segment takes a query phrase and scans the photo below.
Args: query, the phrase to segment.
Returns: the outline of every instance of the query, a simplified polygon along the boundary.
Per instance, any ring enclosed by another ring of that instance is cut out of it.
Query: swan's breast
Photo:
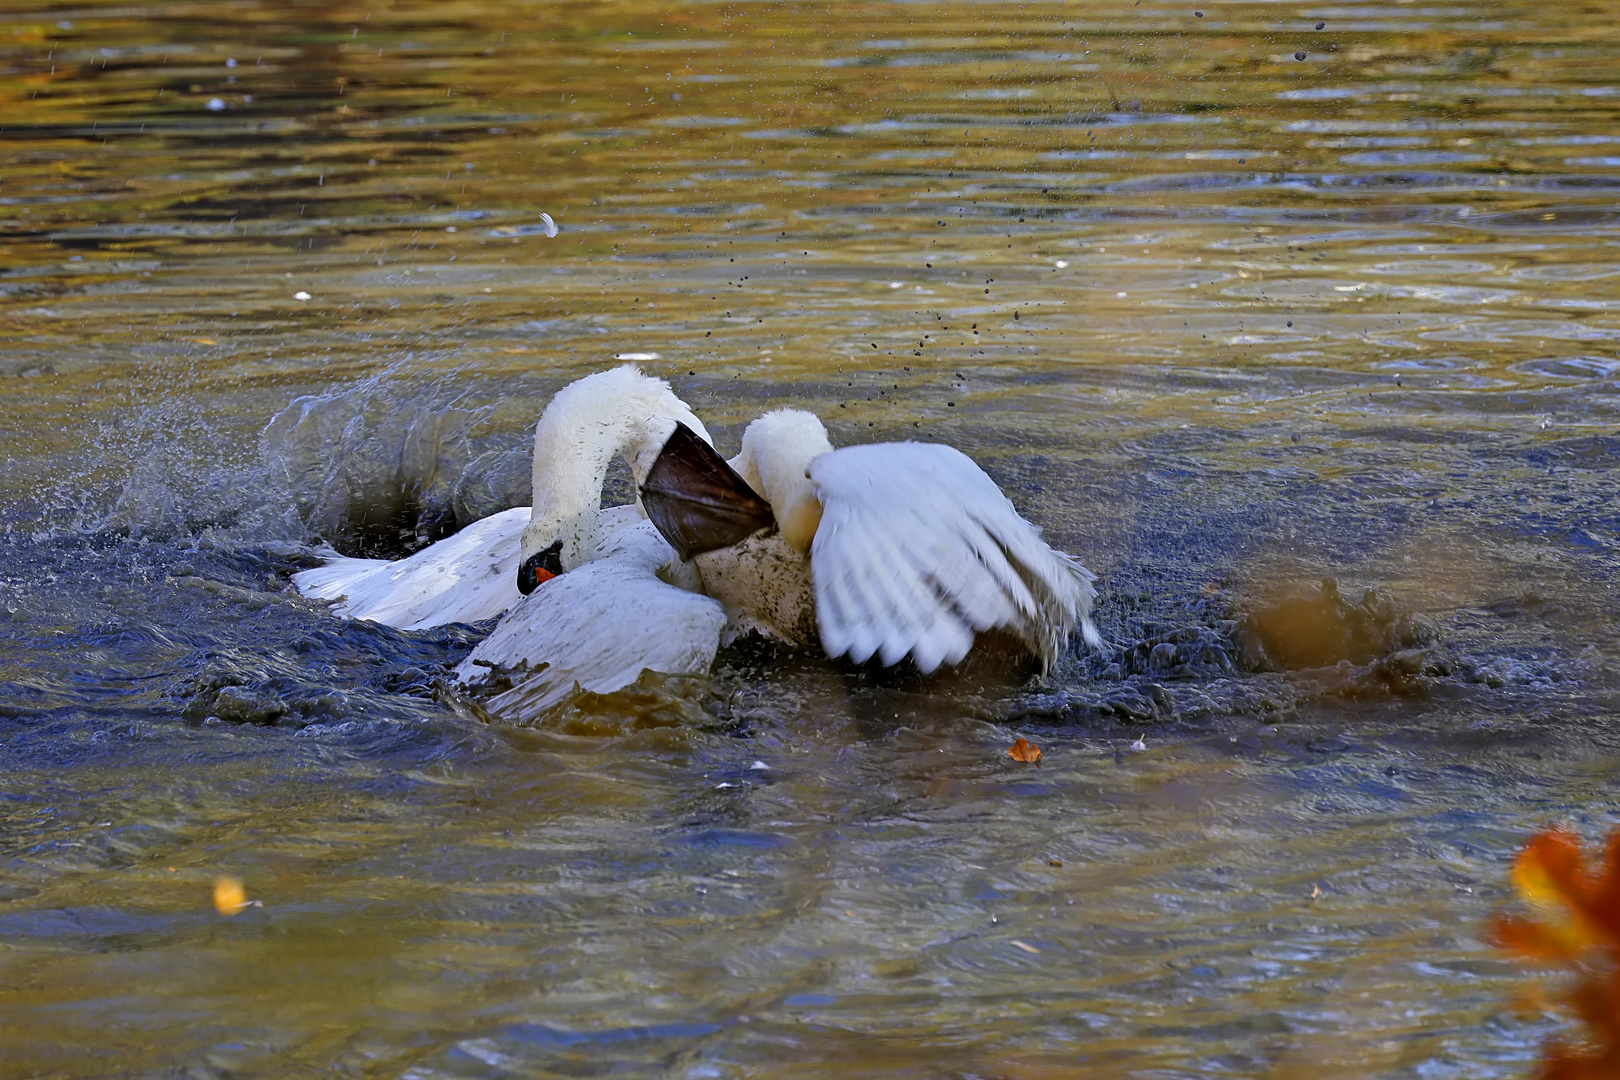
[[[778,532],[751,537],[730,547],[698,555],[691,561],[702,581],[704,592],[720,602],[735,624],[796,647],[812,646],[818,639],[809,561]]]

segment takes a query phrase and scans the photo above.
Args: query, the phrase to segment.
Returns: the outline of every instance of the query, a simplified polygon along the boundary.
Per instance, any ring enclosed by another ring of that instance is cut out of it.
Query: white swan
[[[582,378],[559,391],[541,414],[534,439],[533,506],[506,510],[479,521],[405,559],[395,561],[339,558],[293,576],[295,587],[305,596],[336,601],[335,614],[410,629],[493,618],[511,607],[541,579],[589,560],[606,537],[642,515],[635,507],[601,511],[601,492],[609,464],[616,456],[626,456],[638,483],[678,422],[707,439],[703,425],[663,381],[644,375],[632,364]]]
[[[908,656],[923,673],[963,660],[979,635],[994,629],[1012,634],[1048,669],[1075,628],[1093,649],[1103,645],[1090,616],[1095,577],[1074,558],[1050,548],[986,474],[967,456],[949,446],[910,442],[875,444],[832,450],[821,421],[802,410],[777,410],[756,420],[745,432],[742,452],[729,466],[695,434],[678,429],[641,488],[643,505],[660,532],[696,568],[706,592],[720,600],[736,621],[793,643],[805,644],[813,624],[827,656],[893,665]],[[769,504],[761,510],[756,484]]]
[[[908,656],[925,673],[962,660],[983,631],[1006,629],[1048,665],[1077,623],[1088,644],[1101,644],[1089,619],[1093,577],[1079,563],[1047,547],[976,464],[950,447],[905,442],[832,450],[820,420],[798,409],[770,412],[748,426],[740,455],[728,465],[710,446],[705,428],[664,384],[627,366],[585,378],[558,392],[541,417],[535,436],[534,505],[513,544],[520,511],[476,534],[477,524],[407,560],[368,567],[377,588],[363,591],[349,580],[348,608],[411,613],[418,621],[470,607],[476,589],[461,582],[490,582],[489,602],[511,605],[498,627],[455,671],[458,682],[473,683],[502,668],[516,683],[489,701],[496,714],[517,722],[533,720],[580,689],[606,693],[631,684],[646,670],[688,675],[707,671],[726,631],[751,628],[804,647],[819,641],[829,656],[894,664]],[[641,520],[638,507],[598,508],[605,472],[613,457],[626,458],[652,522]],[[312,587],[331,588],[341,568],[316,581],[324,568],[303,574]],[[499,567],[509,593],[493,585]]]
[[[701,674],[710,668],[728,621],[723,605],[698,591],[701,583],[635,506],[597,510],[608,462],[618,455],[628,460],[638,490],[676,431],[707,447],[707,432],[663,382],[623,368],[582,379],[559,392],[540,419],[535,442],[535,506],[514,558],[523,595],[454,673],[460,684],[477,683],[496,673],[515,680],[511,688],[489,699],[489,708],[508,722],[529,723],[579,690],[607,693],[634,683],[645,670],[674,674]]]

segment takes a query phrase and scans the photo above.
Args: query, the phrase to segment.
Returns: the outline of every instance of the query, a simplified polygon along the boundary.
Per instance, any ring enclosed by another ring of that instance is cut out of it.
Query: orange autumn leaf
[[[1013,760],[1025,763],[1036,763],[1041,759],[1042,753],[1039,747],[1020,736],[1007,751],[1007,756]]]
[[[244,885],[238,879],[223,875],[215,881],[213,889],[213,901],[216,909],[221,915],[234,916],[248,906]]]
[[[1581,941],[1568,933],[1564,927],[1550,927],[1541,923],[1499,914],[1492,923],[1488,938],[1495,946],[1533,960],[1567,962],[1577,957],[1582,947]]]
[[[1562,964],[1575,972],[1576,982],[1557,999],[1585,1025],[1584,1045],[1573,1047],[1550,1041],[1543,1049],[1539,1080],[1613,1080],[1620,1075],[1620,828],[1610,834],[1601,866],[1587,866],[1577,837],[1565,829],[1551,829],[1531,837],[1515,861],[1509,878],[1520,899],[1533,909],[1538,918],[1529,919],[1498,913],[1488,934],[1495,945],[1525,957]]]
[[[1586,916],[1603,928],[1613,941],[1620,943],[1620,828],[1610,833],[1606,843],[1603,865],[1598,876],[1594,881],[1585,911]]]
[[[1559,903],[1567,903],[1572,894],[1579,889],[1581,862],[1579,839],[1565,830],[1557,828],[1533,836],[1517,857],[1510,873],[1510,881],[1523,900],[1539,907],[1549,907]]]
[[[1516,860],[1509,879],[1521,898],[1556,922],[1558,930],[1573,950],[1608,942],[1620,945],[1620,847],[1615,836],[1610,838],[1604,867],[1594,875],[1584,866],[1578,837],[1564,829],[1552,829],[1532,837]]]
[[[1611,978],[1606,980],[1588,980],[1583,982],[1571,996],[1570,1000],[1576,1014],[1611,1047],[1616,1051],[1616,1058],[1620,1061],[1620,979]]]
[[[1558,1049],[1545,1061],[1539,1074],[1540,1080],[1614,1080],[1620,1073],[1620,1063],[1598,1061],[1594,1062]]]

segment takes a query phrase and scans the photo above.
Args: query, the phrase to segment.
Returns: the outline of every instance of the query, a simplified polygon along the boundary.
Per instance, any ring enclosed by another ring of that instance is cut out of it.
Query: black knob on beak
[[[517,574],[517,588],[522,595],[529,595],[540,584],[563,573],[559,558],[563,541],[559,540],[527,559],[519,568]]]

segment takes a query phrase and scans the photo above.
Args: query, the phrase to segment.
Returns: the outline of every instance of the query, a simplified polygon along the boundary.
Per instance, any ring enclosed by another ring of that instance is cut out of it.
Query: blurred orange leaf
[[[1574,959],[1580,951],[1579,940],[1564,932],[1562,927],[1549,927],[1541,923],[1500,914],[1492,922],[1489,938],[1498,947],[1531,959],[1564,962]]]
[[[1533,835],[1519,854],[1509,875],[1515,892],[1541,918],[1527,919],[1500,913],[1493,920],[1489,937],[1500,948],[1537,960],[1554,961],[1573,969],[1578,977],[1569,992],[1558,999],[1585,1024],[1585,1045],[1574,1049],[1552,1041],[1543,1048],[1540,1080],[1614,1080],[1620,1076],[1620,828],[1609,835],[1602,865],[1587,868],[1577,836],[1561,827]]]
[[[1552,829],[1536,835],[1527,843],[1516,859],[1510,875],[1510,881],[1522,899],[1538,907],[1550,907],[1567,902],[1579,887],[1580,867],[1579,839],[1564,829]]]
[[[1566,830],[1554,828],[1532,837],[1516,860],[1509,879],[1521,898],[1557,922],[1557,931],[1567,939],[1568,947],[1576,950],[1606,943],[1620,947],[1620,842],[1620,831],[1610,838],[1605,866],[1593,873],[1584,867],[1579,838]]]
[[[1007,751],[1007,756],[1013,760],[1025,763],[1036,763],[1041,759],[1042,753],[1039,747],[1020,736]]]
[[[215,880],[213,891],[213,901],[217,911],[222,915],[235,915],[248,906],[244,886],[240,880],[227,876],[222,876]]]

